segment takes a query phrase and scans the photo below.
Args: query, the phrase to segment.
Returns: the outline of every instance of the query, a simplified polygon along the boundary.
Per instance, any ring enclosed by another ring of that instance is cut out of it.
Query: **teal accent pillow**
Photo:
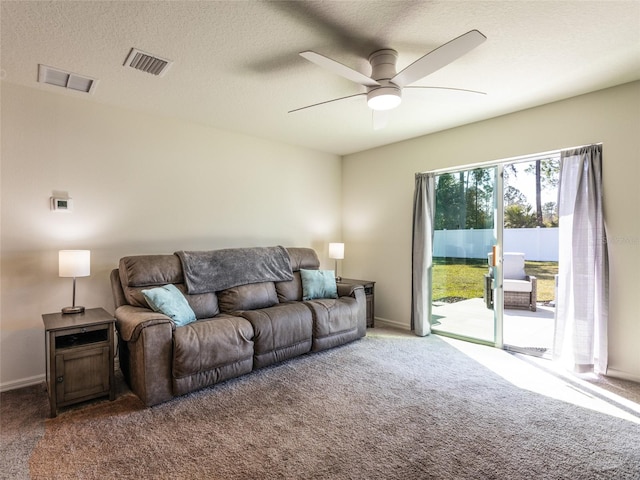
[[[337,287],[335,277],[335,272],[332,270],[310,270],[300,269],[300,273],[302,282],[303,300],[310,300],[320,298],[338,298],[337,291]]]
[[[176,326],[183,326],[196,321],[196,315],[189,305],[185,297],[179,289],[172,284],[169,284],[164,286],[141,291],[152,310],[167,315],[175,322]]]

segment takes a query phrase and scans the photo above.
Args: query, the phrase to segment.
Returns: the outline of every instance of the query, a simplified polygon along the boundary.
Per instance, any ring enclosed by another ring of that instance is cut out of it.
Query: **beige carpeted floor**
[[[624,400],[607,400],[593,391],[579,392],[582,386],[551,376],[545,385],[558,394],[541,393],[514,380],[503,369],[508,366],[515,379],[550,375],[532,364],[500,350],[477,346],[459,348],[456,343],[436,336],[421,338],[394,330],[374,329],[363,340],[321,353],[301,357],[148,409],[120,382],[116,401],[101,400],[63,410],[56,419],[46,419],[48,403],[42,385],[1,394],[1,478],[66,479],[118,478],[157,479],[515,479],[640,479],[640,410]],[[616,392],[637,400],[640,388],[634,383],[613,382]],[[580,407],[561,398],[563,384],[585,401]],[[600,403],[616,408],[623,418],[591,408]]]

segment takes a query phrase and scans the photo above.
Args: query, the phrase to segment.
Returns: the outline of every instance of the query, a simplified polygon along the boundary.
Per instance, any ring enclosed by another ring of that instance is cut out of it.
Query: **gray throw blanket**
[[[293,279],[293,275],[289,255],[283,246],[270,247],[236,248],[210,251],[179,251],[174,253],[181,259],[188,294],[196,294],[220,291],[229,288],[240,285],[270,281],[288,281]]]

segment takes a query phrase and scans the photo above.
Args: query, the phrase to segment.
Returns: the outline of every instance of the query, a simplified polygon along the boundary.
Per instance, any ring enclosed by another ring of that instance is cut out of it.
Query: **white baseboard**
[[[400,329],[410,331],[410,325],[393,320],[386,319],[378,317],[375,317],[374,325],[381,327],[388,327]]]
[[[608,376],[620,379],[633,381],[639,383],[640,383],[640,375],[637,375],[622,371],[614,369],[608,368],[607,371],[606,376]]]
[[[0,392],[3,392],[25,387],[35,385],[44,382],[46,379],[46,375],[42,374],[38,375],[4,383],[0,384]]]

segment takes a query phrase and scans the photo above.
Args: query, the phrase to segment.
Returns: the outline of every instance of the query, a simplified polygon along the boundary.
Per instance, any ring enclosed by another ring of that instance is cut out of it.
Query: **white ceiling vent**
[[[93,93],[98,80],[92,78],[76,74],[59,69],[40,64],[38,66],[38,81],[40,82],[86,93]]]
[[[152,74],[156,76],[163,76],[171,66],[173,62],[169,60],[132,48],[124,64],[126,66]]]

